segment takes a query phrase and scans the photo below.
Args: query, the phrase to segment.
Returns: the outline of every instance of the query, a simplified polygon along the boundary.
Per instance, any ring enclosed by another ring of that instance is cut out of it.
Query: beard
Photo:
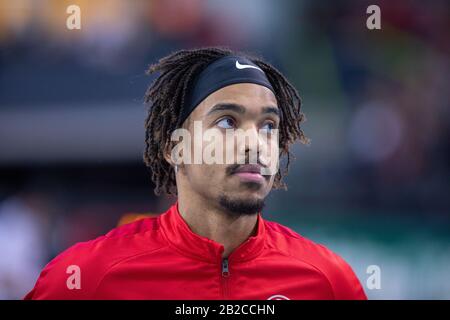
[[[233,216],[249,215],[253,215],[261,212],[265,205],[264,199],[233,199],[225,195],[221,195],[219,198],[219,203],[222,208],[229,214]]]

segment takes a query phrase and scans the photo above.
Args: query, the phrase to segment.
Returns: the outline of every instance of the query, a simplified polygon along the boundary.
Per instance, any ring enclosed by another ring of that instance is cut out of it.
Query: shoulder
[[[267,246],[279,253],[308,265],[323,275],[324,279],[330,284],[336,299],[366,299],[366,296],[359,281],[351,267],[345,260],[325,246],[314,242],[304,237],[287,227],[271,221],[266,221],[267,239]]]
[[[159,235],[159,219],[156,217],[143,219],[114,229],[102,236],[90,241],[78,243],[64,251],[46,265],[41,273],[35,286],[25,299],[89,299],[95,291],[103,276],[115,265],[129,258],[154,251],[166,246]]]

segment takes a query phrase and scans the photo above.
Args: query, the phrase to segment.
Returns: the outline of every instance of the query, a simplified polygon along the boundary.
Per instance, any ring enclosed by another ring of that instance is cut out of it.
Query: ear
[[[183,165],[182,164],[178,164],[178,166],[176,161],[178,159],[172,157],[172,153],[173,148],[178,144],[175,142],[169,142],[164,149],[164,156],[165,160],[169,163],[170,166],[174,168],[175,172],[175,175],[177,172],[179,167]],[[175,154],[173,156],[179,157],[178,156],[180,155]]]
[[[164,157],[167,162],[172,166],[174,167],[175,165],[174,159],[172,159],[172,154],[173,144],[170,142],[168,142],[164,148]]]

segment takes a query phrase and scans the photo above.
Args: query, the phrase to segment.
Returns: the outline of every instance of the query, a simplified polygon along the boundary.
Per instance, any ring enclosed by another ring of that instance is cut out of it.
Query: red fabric
[[[114,229],[107,234],[94,240],[74,245],[51,261],[43,270],[33,290],[24,299],[245,299],[366,299],[366,295],[349,265],[341,258],[323,246],[316,244],[281,225],[264,220],[259,214],[257,233],[232,252],[228,259],[228,274],[223,272],[222,254],[223,246],[213,241],[193,233],[180,215],[176,202],[168,211],[155,218],[148,218]],[[72,274],[69,266],[79,266],[80,288],[68,289],[67,280]]]

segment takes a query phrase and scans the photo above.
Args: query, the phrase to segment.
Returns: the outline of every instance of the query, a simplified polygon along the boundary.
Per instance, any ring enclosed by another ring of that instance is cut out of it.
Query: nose
[[[261,148],[263,148],[262,143],[264,143],[259,135],[258,130],[254,125],[243,130],[243,132],[237,132],[238,150],[238,163],[243,164],[241,163],[258,164],[259,162],[259,156]]]

